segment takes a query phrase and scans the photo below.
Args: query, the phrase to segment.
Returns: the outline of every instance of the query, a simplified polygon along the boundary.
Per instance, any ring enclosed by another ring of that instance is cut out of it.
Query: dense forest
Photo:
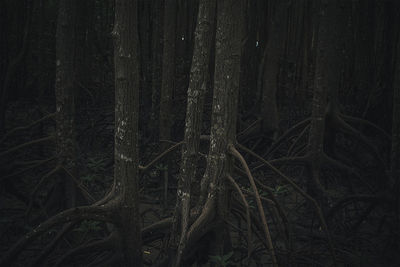
[[[0,266],[285,266],[400,266],[400,0],[35,0],[1,0],[0,8]]]

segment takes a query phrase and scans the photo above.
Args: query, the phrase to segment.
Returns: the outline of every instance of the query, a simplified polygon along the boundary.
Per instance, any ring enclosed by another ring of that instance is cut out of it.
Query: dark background
[[[399,125],[400,110],[394,108],[394,95],[400,91],[400,16],[400,2],[395,0],[366,0],[330,1],[339,7],[336,22],[328,22],[328,35],[335,40],[335,51],[326,55],[337,61],[328,71],[335,77],[326,110],[323,150],[331,160],[321,168],[320,181],[330,197],[322,197],[308,186],[307,162],[309,135],[307,125],[298,123],[312,117],[319,26],[327,24],[320,19],[320,1],[290,0],[249,0],[245,3],[238,108],[237,141],[265,158],[318,200],[335,244],[338,261],[345,266],[396,266],[400,265],[399,206],[399,133],[393,125]],[[72,184],[77,184],[97,200],[108,192],[113,180],[114,150],[114,50],[112,34],[114,19],[114,1],[78,0],[71,21],[73,28],[73,38],[66,51],[73,60],[72,86],[74,107],[72,114],[75,131],[72,135],[75,159],[60,168],[60,153],[53,138],[56,132],[56,61],[58,0],[1,0],[0,5],[0,85],[1,89],[0,144],[0,255],[6,252],[20,237],[51,216],[73,205],[87,204],[89,199],[79,190],[72,205],[66,198],[63,182],[70,167]],[[177,0],[175,7],[174,60],[169,66],[173,79],[172,102],[168,115],[171,122],[168,140],[161,136],[159,125],[164,37],[164,0],[138,0],[138,19],[140,70],[139,163],[145,165],[158,155],[165,146],[183,140],[187,97],[194,42],[194,35],[199,0]],[[284,266],[328,266],[329,256],[326,240],[313,207],[287,184],[255,159],[245,156],[254,177],[270,188],[286,214],[287,222],[279,223],[282,219],[269,208],[265,209],[279,262]],[[181,156],[179,149],[161,160],[139,178],[142,228],[171,215],[175,204],[177,183]],[[84,221],[71,227],[39,266],[53,266],[59,257],[75,247],[107,236],[110,230],[104,223]],[[270,266],[263,244],[255,238],[251,260],[246,260],[246,220],[235,215],[232,220],[232,246],[229,266]],[[36,240],[12,263],[19,267],[31,262],[63,228],[55,227],[52,231]],[[94,249],[68,259],[66,266],[98,266],[111,252]],[[202,135],[210,132],[212,97],[212,84],[205,97]],[[152,255],[144,254],[147,265],[155,265],[162,238],[157,237],[144,243],[144,251],[152,248]],[[237,180],[247,195],[251,211],[257,215],[257,209],[246,178],[242,177]],[[292,246],[287,246],[282,236],[282,224],[291,228]],[[215,262],[199,241],[197,257]],[[204,172],[205,160],[200,160],[198,173]],[[267,193],[259,187],[260,195],[267,198]],[[201,146],[202,153],[207,154],[207,145]],[[167,167],[168,187],[164,186]]]

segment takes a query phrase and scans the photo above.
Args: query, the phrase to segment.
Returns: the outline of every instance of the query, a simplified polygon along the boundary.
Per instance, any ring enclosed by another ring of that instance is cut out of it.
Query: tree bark
[[[216,240],[213,246],[213,250],[214,255],[224,255],[224,231],[225,227],[223,222],[229,212],[228,193],[226,189],[226,176],[231,174],[233,167],[233,160],[228,153],[228,144],[235,144],[236,131],[237,109],[240,69],[241,45],[243,36],[242,31],[244,1],[228,0],[218,1],[217,8],[217,16],[214,85],[213,102],[211,123],[210,144],[205,173],[201,182],[201,196],[200,203],[204,204],[203,213],[207,211],[208,207],[207,203],[211,203],[215,200],[216,208],[216,221],[217,223]]]
[[[117,228],[122,239],[121,247],[123,251],[124,258],[126,266],[142,266],[142,260],[139,205],[138,180],[138,167],[139,163],[138,154],[138,135],[139,101],[139,52],[137,1],[129,0],[116,0],[115,19],[113,34],[114,38],[115,89],[115,135],[114,168],[115,192],[119,202],[118,211],[121,221]]]
[[[287,0],[274,0],[268,2],[268,15],[267,19],[268,27],[268,39],[266,47],[266,55],[263,77],[261,113],[262,119],[262,131],[272,136],[277,132],[279,125],[279,117],[277,103],[278,78],[281,58],[284,51],[284,45],[285,39],[288,2]]]
[[[74,60],[75,42],[75,30],[76,4],[75,0],[71,1],[65,0],[61,0],[59,4],[56,35],[56,79],[55,84],[56,106],[56,121],[57,151],[59,159],[58,164],[64,167],[71,173],[76,176],[76,149],[75,110],[76,89],[74,84],[75,76],[75,64]],[[65,173],[60,181],[63,185],[66,204],[68,208],[75,206],[76,194],[76,187],[72,179]]]
[[[173,90],[175,83],[175,49],[176,27],[176,0],[165,0],[164,21],[164,41],[163,52],[162,75],[160,106],[159,121],[159,134],[160,140],[169,140],[171,136],[171,128],[172,116],[171,111]],[[163,146],[161,147],[165,149],[167,147]]]
[[[187,229],[189,224],[190,206],[192,179],[196,177],[196,173],[202,124],[204,100],[210,78],[210,72],[209,67],[214,28],[216,0],[206,0],[200,2],[199,7],[197,24],[195,34],[195,42],[188,90],[187,95],[188,100],[187,105],[185,125],[184,142],[182,150],[182,161],[180,169],[178,188],[178,197],[175,210],[174,227],[175,229],[180,218],[181,231],[176,266],[179,266],[182,253],[185,246]],[[178,230],[174,229],[170,240],[178,239]]]
[[[326,114],[328,102],[328,95],[332,99],[336,96],[340,85],[341,58],[340,41],[341,39],[339,30],[340,26],[337,17],[342,11],[337,1],[326,0],[322,0],[320,12],[320,23],[319,27],[316,60],[316,66],[314,90],[312,105],[312,111],[310,132],[308,142],[311,164],[311,170],[312,180],[310,186],[310,190],[316,193],[321,190],[316,189],[315,186],[320,187],[320,182],[319,182],[324,144],[324,136],[326,124]]]

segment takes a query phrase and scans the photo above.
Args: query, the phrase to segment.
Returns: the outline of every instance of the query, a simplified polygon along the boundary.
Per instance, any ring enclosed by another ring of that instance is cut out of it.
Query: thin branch
[[[271,236],[268,225],[260,198],[257,187],[254,181],[254,179],[244,158],[243,157],[236,149],[231,143],[228,147],[228,148],[231,154],[237,158],[241,163],[243,168],[245,171],[247,175],[255,195],[256,202],[257,204],[261,219],[263,224],[263,228],[264,232],[270,252],[272,260],[274,266],[278,266],[276,257],[275,252],[272,241]]]

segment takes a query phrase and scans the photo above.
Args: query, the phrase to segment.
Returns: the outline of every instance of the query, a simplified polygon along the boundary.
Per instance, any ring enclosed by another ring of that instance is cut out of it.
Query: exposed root
[[[26,216],[29,216],[30,213],[34,202],[34,200],[38,191],[46,180],[46,179],[55,174],[61,169],[61,166],[58,165],[42,177],[40,181],[38,182],[33,190],[30,195],[30,199],[28,207],[26,212]]]
[[[385,162],[381,156],[380,156],[379,152],[375,146],[359,131],[354,128],[337,115],[332,118],[337,129],[340,129],[345,133],[352,136],[356,139],[362,142],[366,147],[370,149],[373,154],[385,170],[387,169]]]
[[[102,206],[85,206],[72,208],[59,213],[38,226],[34,229],[20,238],[6,253],[0,261],[0,266],[9,266],[19,253],[37,237],[41,235],[50,230],[54,226],[69,222],[75,222],[85,220],[91,220],[109,222],[114,222],[115,220],[114,207],[110,205],[104,205]]]
[[[367,120],[342,114],[341,114],[338,115],[346,121],[351,122],[357,124],[364,124],[374,129],[387,139],[389,141],[391,140],[391,136],[382,128],[375,124]]]
[[[24,148],[28,146],[41,143],[55,139],[54,138],[54,136],[48,136],[46,137],[45,137],[33,140],[16,146],[9,149],[1,153],[0,152],[0,157],[3,157],[9,154],[22,148]]]
[[[298,143],[306,134],[310,127],[310,125],[307,125],[303,130],[298,136],[294,142],[293,143],[288,150],[288,151],[287,155],[289,156],[293,155],[294,148],[296,147]]]
[[[327,236],[328,241],[332,258],[336,266],[336,257],[332,238],[327,226],[325,219],[322,213],[321,209],[316,200],[309,195],[288,177],[263,158],[254,152],[239,144],[236,144],[239,148],[253,156],[259,160],[267,166],[275,173],[282,178],[292,186],[295,191],[296,191],[306,199],[311,202],[315,209],[319,218],[322,227]]]
[[[249,259],[251,254],[252,248],[252,237],[251,233],[252,233],[251,227],[250,210],[249,205],[244,195],[239,186],[235,181],[229,174],[227,177],[227,178],[231,184],[235,189],[238,193],[245,207],[246,213],[246,217],[248,236],[247,235],[248,243],[248,257]]]
[[[242,166],[246,173],[249,179],[251,185],[254,192],[259,213],[263,224],[263,228],[266,240],[267,240],[268,247],[272,260],[272,262],[274,266],[278,266],[274,248],[272,242],[272,240],[268,225],[260,198],[257,187],[254,181],[254,179],[244,158],[243,157],[236,149],[231,143],[229,146],[229,150],[231,154],[235,157],[241,162]]]
[[[154,159],[149,163],[146,165],[145,166],[139,165],[139,170],[143,172],[147,171],[151,166],[152,166],[159,160],[169,153],[173,151],[183,144],[184,142],[182,141],[177,143],[176,143],[169,148],[165,150],[165,151],[160,154]]]
[[[30,128],[50,118],[52,118],[54,117],[56,113],[51,113],[33,122],[26,126],[23,126],[17,127],[11,130],[4,135],[0,141],[0,144],[4,142],[8,137],[18,131],[25,130]]]
[[[83,195],[89,203],[93,203],[95,202],[95,198],[91,195],[87,189],[72,173],[63,166],[61,166],[61,169],[65,171],[65,172],[73,181],[80,190]]]
[[[265,154],[264,156],[267,157],[271,155],[283,142],[289,135],[298,130],[302,128],[302,127],[306,127],[309,123],[311,119],[309,118],[306,119],[298,123],[285,132],[268,150]]]
[[[107,238],[95,241],[92,242],[87,244],[83,244],[71,250],[62,256],[57,262],[55,266],[59,266],[66,262],[68,259],[76,255],[87,253],[95,251],[110,250],[114,248],[118,240],[117,236],[113,231]]]
[[[40,254],[35,260],[32,264],[32,267],[38,267],[42,266],[43,261],[54,249],[57,243],[63,238],[65,234],[71,230],[76,224],[76,222],[71,222],[63,226],[61,231],[58,232],[56,237],[48,244],[46,246],[41,252]]]

